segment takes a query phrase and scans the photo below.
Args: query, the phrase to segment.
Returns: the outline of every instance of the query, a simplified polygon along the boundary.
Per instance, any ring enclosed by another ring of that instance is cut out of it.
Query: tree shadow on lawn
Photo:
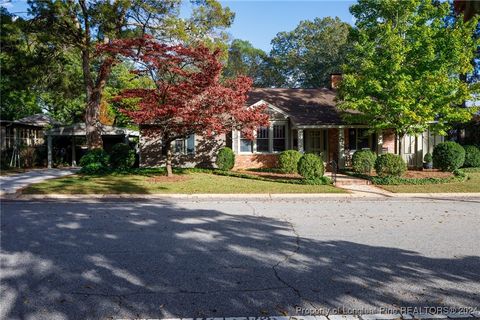
[[[479,302],[480,275],[478,271],[479,256],[468,256],[455,259],[430,258],[413,251],[341,241],[321,241],[297,236],[291,224],[282,220],[245,214],[233,215],[213,210],[189,210],[167,202],[79,203],[56,203],[54,211],[51,202],[25,204],[20,211],[12,204],[2,203],[1,303],[0,318],[45,319],[96,319],[100,318],[242,316],[281,315],[284,311],[294,314],[296,307],[345,307],[455,306],[476,306]]]
[[[47,188],[43,188],[41,184],[38,186],[34,184],[27,187],[23,192],[25,194],[46,194],[55,193],[78,194],[148,194],[152,193],[152,190],[147,188],[140,182],[124,179],[120,182],[114,181],[115,176],[103,175],[97,176],[81,176],[77,178],[87,185],[79,184],[78,181],[73,178],[60,178],[61,183],[59,185],[55,185],[55,180],[51,181]],[[167,190],[167,188],[160,185],[155,185],[155,190]],[[154,182],[150,182],[148,176],[144,176],[144,182],[146,183],[157,184]]]

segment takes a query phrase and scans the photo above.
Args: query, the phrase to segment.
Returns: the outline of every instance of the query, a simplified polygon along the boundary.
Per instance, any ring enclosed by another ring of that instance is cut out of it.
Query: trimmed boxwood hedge
[[[449,171],[451,172],[459,168],[464,164],[465,158],[465,149],[459,144],[455,142],[451,141],[447,141],[439,144],[434,147],[433,156],[433,163],[434,167],[439,169],[443,171]]]
[[[287,173],[297,173],[298,167],[298,163],[302,156],[302,155],[299,151],[295,150],[286,150],[281,153],[278,160],[279,162],[279,168],[282,172]]]
[[[480,149],[477,147],[473,145],[466,145],[465,147],[464,145],[465,153],[465,160],[463,166],[466,167],[480,167]]]
[[[378,176],[382,177],[391,176],[399,177],[403,175],[403,173],[407,170],[407,166],[404,160],[400,156],[389,153],[378,156],[376,160],[375,165],[376,172]]]
[[[311,154],[304,154],[300,159],[298,163],[298,173],[307,180],[315,180],[320,179],[323,177],[325,169],[324,167],[323,160],[318,156],[314,154],[310,153]]]
[[[235,155],[232,149],[227,147],[224,147],[219,150],[216,161],[216,164],[219,170],[228,171],[230,170],[234,167],[235,161]]]
[[[375,163],[377,156],[375,153],[370,150],[358,150],[353,154],[352,159],[352,167],[355,172],[360,173],[369,173],[374,169]]]

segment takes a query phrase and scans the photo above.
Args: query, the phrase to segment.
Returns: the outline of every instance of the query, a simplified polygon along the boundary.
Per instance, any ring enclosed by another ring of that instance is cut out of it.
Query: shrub
[[[466,145],[465,147],[464,145],[465,155],[465,160],[463,166],[466,167],[480,167],[480,149],[477,147],[473,145]]]
[[[287,150],[282,152],[279,156],[279,168],[282,172],[287,173],[297,173],[298,167],[298,163],[302,155],[299,151],[295,150]]]
[[[129,145],[124,143],[118,143],[113,146],[110,155],[110,164],[113,168],[120,169],[126,169],[130,168],[134,165],[135,161],[135,150],[131,149]]]
[[[314,154],[304,154],[300,159],[298,163],[298,167],[297,169],[299,174],[303,176],[307,180],[313,180],[322,179],[324,172],[324,167],[323,160],[318,156]]]
[[[407,166],[404,160],[399,156],[392,154],[388,153],[379,156],[375,162],[375,167],[377,175],[381,177],[392,176],[401,177],[406,170]]]
[[[358,173],[370,173],[373,169],[375,165],[375,161],[377,157],[375,153],[369,150],[358,150],[353,154],[352,161],[352,166],[354,171]]]
[[[235,155],[232,149],[231,149],[227,147],[224,147],[219,150],[216,161],[217,168],[221,170],[228,171],[232,169],[234,165],[235,161]]]
[[[433,159],[432,154],[430,153],[426,153],[424,157],[424,162],[427,163],[432,163]]]
[[[434,167],[442,170],[443,171],[452,171],[459,168],[464,164],[465,158],[465,150],[462,146],[455,142],[449,141],[438,144],[434,149],[433,154],[433,163]]]
[[[92,149],[87,152],[79,161],[80,166],[82,166],[81,173],[90,174],[99,174],[104,173],[108,171],[109,157],[107,153],[102,149]]]
[[[89,175],[100,174],[108,173],[109,172],[109,168],[108,167],[101,164],[102,163],[95,162],[97,163],[90,163],[82,167],[80,171],[81,173]]]

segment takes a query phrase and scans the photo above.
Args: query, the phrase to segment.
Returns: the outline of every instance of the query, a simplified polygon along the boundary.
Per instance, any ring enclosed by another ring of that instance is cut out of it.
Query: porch
[[[292,129],[292,147],[302,153],[314,153],[320,155],[326,163],[336,162],[339,168],[344,168],[350,166],[353,153],[358,150],[368,149],[378,154],[386,152],[394,152],[394,135],[388,131],[384,132],[379,131],[372,133],[366,126],[327,126],[305,127],[300,126]]]
[[[260,128],[256,134],[256,138],[252,141],[245,138],[238,132],[233,132],[231,146],[237,155],[235,168],[269,168],[276,167],[279,153],[285,150],[292,149],[297,150],[302,153],[313,153],[321,156],[325,163],[337,162],[339,168],[344,168],[350,166],[352,155],[356,150],[369,149],[378,154],[386,152],[394,153],[396,149],[395,144],[395,135],[389,130],[373,133],[365,126],[343,126],[338,125],[308,126],[299,126],[284,124],[280,124],[276,122],[267,128]]]

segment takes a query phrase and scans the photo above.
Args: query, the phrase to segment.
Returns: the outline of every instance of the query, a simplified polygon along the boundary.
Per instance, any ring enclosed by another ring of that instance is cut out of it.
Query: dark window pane
[[[370,138],[371,138],[371,150],[374,152],[376,152],[377,146],[377,142],[378,138],[376,133],[373,133]]]
[[[273,128],[273,151],[284,151],[285,149],[285,141],[286,143],[285,134],[285,125],[274,125]]]
[[[368,130],[366,129],[358,129],[358,149],[370,148],[369,147],[369,139]]]
[[[285,125],[274,125],[273,128],[273,138],[285,138]]]
[[[175,153],[183,153],[184,151],[184,140],[182,139],[177,139],[179,140],[175,140],[175,144],[174,147]]]
[[[195,135],[191,134],[187,139],[187,154],[194,154],[195,152]]]
[[[348,132],[348,146],[349,150],[355,150],[357,149],[356,142],[357,138],[356,129],[349,129]]]
[[[257,152],[269,152],[269,139],[257,139]]]
[[[269,152],[269,128],[267,127],[261,127],[257,129],[256,146],[257,144],[256,151],[259,152]]]
[[[257,129],[257,138],[263,139],[261,138],[267,138],[268,140],[269,136],[269,132],[268,127],[259,127],[261,128]]]
[[[285,149],[285,139],[274,139],[273,142],[273,151],[284,151]]]

